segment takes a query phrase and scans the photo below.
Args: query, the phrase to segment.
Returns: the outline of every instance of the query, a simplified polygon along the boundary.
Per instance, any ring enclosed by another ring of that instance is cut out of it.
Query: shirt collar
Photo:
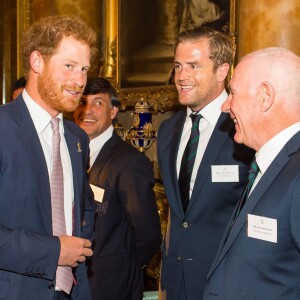
[[[224,89],[222,93],[215,99],[208,104],[198,112],[209,124],[214,125],[216,124],[222,111],[221,112],[221,107],[224,102],[225,102],[228,96],[228,95],[225,89]],[[188,106],[187,108],[187,118],[189,117],[192,112],[192,111]]]
[[[101,150],[104,144],[112,137],[114,128],[113,129],[113,125],[110,125],[103,133],[96,137],[91,140],[90,141],[90,154],[93,155],[93,153],[94,153]]]
[[[25,103],[28,109],[36,129],[38,133],[42,133],[46,128],[49,124],[52,118],[50,114],[34,101],[29,95],[26,90],[27,89],[24,89],[22,95]],[[64,133],[63,124],[63,116],[61,112],[57,117],[61,120],[60,125],[60,130],[63,134]]]
[[[299,131],[300,131],[300,122],[298,122],[294,124],[285,129],[275,136],[262,146],[256,155],[256,160],[262,174],[264,173],[278,154],[287,142]]]

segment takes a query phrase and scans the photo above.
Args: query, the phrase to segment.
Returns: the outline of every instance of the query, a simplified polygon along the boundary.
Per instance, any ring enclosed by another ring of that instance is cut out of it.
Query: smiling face
[[[91,140],[101,134],[112,124],[112,120],[117,116],[118,108],[111,105],[111,100],[109,94],[99,93],[95,95],[83,95],[77,108],[74,113],[74,117],[76,124],[80,126],[88,135]]]
[[[262,125],[259,108],[259,90],[256,85],[255,79],[247,74],[247,66],[242,63],[237,66],[230,82],[230,93],[227,100],[224,103],[221,108],[223,112],[228,112],[235,123],[235,128],[236,132],[233,139],[238,143],[242,143],[257,151],[261,146],[257,132],[261,130],[261,134],[265,130]]]
[[[220,66],[214,71],[214,63],[209,57],[210,55],[209,42],[208,38],[202,38],[195,41],[186,41],[179,43],[176,49],[174,60],[175,78],[175,83],[178,91],[178,95],[180,104],[188,106],[194,111],[198,111],[201,109],[220,95],[224,88],[224,83],[229,67],[228,63]]]
[[[60,112],[65,111],[70,112],[74,111],[77,107],[85,86],[87,78],[87,73],[90,66],[90,49],[88,45],[83,44],[71,37],[65,37],[62,40],[55,54],[48,59],[42,57],[39,52],[35,51],[32,55],[32,61],[33,69],[38,70],[37,85],[37,90],[39,97],[34,97],[37,102],[42,106],[53,116],[57,115]]]

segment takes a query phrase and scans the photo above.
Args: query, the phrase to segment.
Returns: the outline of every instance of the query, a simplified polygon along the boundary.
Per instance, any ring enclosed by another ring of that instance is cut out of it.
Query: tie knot
[[[59,123],[60,119],[58,118],[52,118],[51,121],[50,121],[53,132],[55,132],[59,130]]]
[[[195,128],[195,127],[198,128],[199,126],[199,122],[202,117],[202,115],[200,114],[190,114],[190,117],[192,121],[192,127]]]

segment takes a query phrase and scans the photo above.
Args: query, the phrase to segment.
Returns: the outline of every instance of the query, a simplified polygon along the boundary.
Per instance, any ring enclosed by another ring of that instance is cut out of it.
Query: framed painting
[[[20,37],[23,31],[34,21],[44,15],[74,13],[80,15],[90,23],[99,33],[100,39],[101,55],[96,70],[93,75],[98,74],[113,81],[120,92],[120,97],[123,109],[134,106],[136,102],[142,99],[148,102],[153,111],[165,111],[177,104],[177,93],[172,81],[174,42],[178,33],[183,30],[204,24],[226,31],[235,42],[236,32],[235,20],[236,16],[236,0],[153,0],[149,1],[131,0],[80,0],[78,4],[71,0],[45,0],[41,3],[37,0],[16,0],[17,6],[17,57],[16,61],[18,77],[22,75],[22,66],[20,50]]]
[[[177,94],[172,79],[174,44],[177,35],[181,31],[204,25],[223,31],[231,36],[235,43],[235,16],[236,0],[153,0],[149,1],[131,0],[105,0],[103,4],[105,13],[104,38],[103,48],[105,59],[100,71],[100,75],[112,80],[120,90],[120,96],[123,107],[134,106],[135,102],[142,99],[148,101],[153,109],[159,111],[164,111],[177,104]]]
[[[22,63],[22,59],[20,45],[22,33],[34,22],[44,17],[51,15],[65,15],[69,14],[73,15],[77,15],[83,18],[91,27],[95,29],[99,36],[102,37],[102,18],[99,18],[99,15],[103,15],[102,11],[103,1],[105,0],[81,0],[77,1],[69,0],[42,0],[44,1],[36,0],[17,0],[17,51],[18,55],[17,60],[17,72],[18,77],[23,76]],[[93,76],[98,76],[100,65],[104,63],[100,59],[92,69]],[[100,39],[99,38],[101,44],[101,37]]]

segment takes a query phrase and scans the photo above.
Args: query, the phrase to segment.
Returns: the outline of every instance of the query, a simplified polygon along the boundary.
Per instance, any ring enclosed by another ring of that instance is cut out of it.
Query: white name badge
[[[239,169],[238,165],[213,165],[211,166],[212,182],[239,182]]]
[[[265,217],[248,214],[248,236],[254,238],[258,239],[275,243],[277,243],[277,221],[278,220]]]
[[[94,185],[90,184],[90,186],[94,194],[94,200],[98,202],[102,203],[104,195],[105,190],[101,188]]]

